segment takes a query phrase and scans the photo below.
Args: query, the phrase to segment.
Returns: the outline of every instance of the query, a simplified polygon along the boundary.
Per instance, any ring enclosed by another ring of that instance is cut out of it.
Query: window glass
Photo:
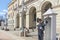
[[[34,21],[36,21],[36,12],[34,15]]]

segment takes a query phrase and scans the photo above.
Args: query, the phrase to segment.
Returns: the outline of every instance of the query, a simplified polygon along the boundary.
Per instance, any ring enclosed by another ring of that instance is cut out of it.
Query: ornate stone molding
[[[51,7],[53,8],[59,8],[60,6],[60,5],[56,5],[56,6]]]
[[[18,0],[13,0],[15,1],[11,1],[8,6],[8,7],[13,4],[13,3],[17,1]]]
[[[39,0],[30,0],[24,3],[26,5],[30,3],[30,4],[35,2]]]

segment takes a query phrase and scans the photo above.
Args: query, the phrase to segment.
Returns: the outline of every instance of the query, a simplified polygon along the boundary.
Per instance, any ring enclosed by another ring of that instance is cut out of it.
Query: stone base
[[[21,32],[20,36],[24,36],[24,32]]]
[[[29,27],[29,29],[35,29],[37,27]]]
[[[21,32],[20,36],[23,37],[27,37],[28,35],[27,36],[28,31],[23,31],[25,32]]]
[[[9,29],[5,29],[5,31],[9,31]]]

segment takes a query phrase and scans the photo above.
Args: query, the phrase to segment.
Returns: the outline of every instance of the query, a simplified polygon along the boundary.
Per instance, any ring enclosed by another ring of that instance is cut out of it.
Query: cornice
[[[8,8],[10,6],[18,0],[13,0],[15,1],[11,1],[8,5]]]
[[[39,1],[37,0],[30,0],[24,3],[25,5],[29,5],[29,4]]]
[[[39,0],[30,0],[25,2],[24,1],[24,5],[28,5],[37,1]],[[21,6],[23,5],[19,5],[19,8],[23,7]],[[14,8],[15,11],[18,7],[15,7],[17,8]]]
[[[59,8],[60,6],[60,5],[56,5],[56,6],[51,7],[53,8]]]

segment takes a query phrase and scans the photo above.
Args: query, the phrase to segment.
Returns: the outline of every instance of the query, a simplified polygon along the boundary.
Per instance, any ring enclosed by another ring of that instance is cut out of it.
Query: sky
[[[3,15],[7,14],[5,13],[8,12],[8,4],[12,1],[10,0],[0,0],[0,20],[3,16],[5,18],[5,16]]]

